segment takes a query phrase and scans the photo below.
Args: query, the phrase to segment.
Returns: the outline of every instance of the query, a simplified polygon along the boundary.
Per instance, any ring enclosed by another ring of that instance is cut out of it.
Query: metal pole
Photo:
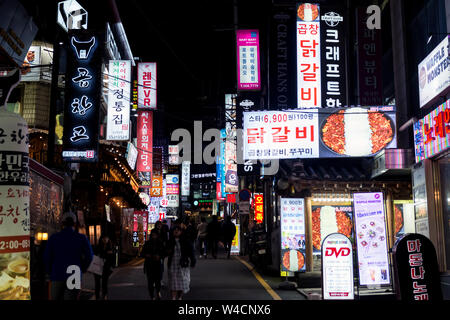
[[[55,148],[55,142],[56,112],[56,105],[58,97],[59,88],[58,87],[59,68],[60,48],[60,29],[56,24],[55,29],[55,38],[53,46],[53,58],[52,71],[51,90],[49,112],[48,140],[47,162],[46,164],[48,168],[52,168],[54,166]]]

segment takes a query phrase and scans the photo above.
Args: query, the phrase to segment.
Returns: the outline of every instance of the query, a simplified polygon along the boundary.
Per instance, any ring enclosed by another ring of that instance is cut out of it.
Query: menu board
[[[357,248],[359,267],[359,278],[360,284],[369,286],[390,284],[388,254],[386,228],[383,194],[380,191],[371,193],[353,193],[354,205],[355,225],[357,244]]]
[[[280,207],[281,230],[281,272],[297,272],[306,270],[305,257],[305,224],[304,203],[304,199],[296,198],[280,198],[281,208]]]
[[[352,243],[345,235],[338,233],[334,233],[329,235],[324,239],[322,247],[322,269],[323,291],[322,295],[324,300],[332,299],[336,300],[351,299],[355,298],[354,297],[353,262]]]
[[[30,300],[30,209],[29,205],[30,197],[29,183],[28,132],[27,123],[19,116],[2,109],[0,113],[0,144],[1,148],[0,155],[0,300]]]

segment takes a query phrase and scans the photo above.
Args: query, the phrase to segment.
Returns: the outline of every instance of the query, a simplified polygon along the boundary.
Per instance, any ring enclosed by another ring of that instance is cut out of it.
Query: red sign
[[[325,256],[332,256],[334,255],[337,259],[339,256],[343,256],[344,257],[349,255],[350,253],[350,249],[348,248],[342,247],[338,249],[339,248],[333,247],[327,247],[325,251]]]
[[[264,207],[263,194],[261,193],[255,193],[254,196],[254,207],[255,219],[257,222],[258,223],[262,223],[264,219]]]
[[[150,178],[146,184],[143,180],[143,185],[151,186],[151,176],[153,160],[152,156],[153,146],[153,115],[152,111],[142,111],[138,111],[137,128],[137,142],[138,156],[137,160],[136,169],[139,172],[144,172],[148,173],[146,177],[150,176]]]
[[[236,203],[236,194],[234,193],[230,193],[226,195],[227,203]]]

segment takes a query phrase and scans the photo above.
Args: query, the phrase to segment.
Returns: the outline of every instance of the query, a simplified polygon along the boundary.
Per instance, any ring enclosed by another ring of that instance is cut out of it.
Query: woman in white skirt
[[[168,269],[169,289],[171,290],[172,300],[181,300],[183,295],[189,291],[190,281],[190,271],[189,267],[194,267],[196,262],[194,251],[193,247],[186,237],[182,233],[182,229],[177,225],[173,230],[172,236],[168,245]]]

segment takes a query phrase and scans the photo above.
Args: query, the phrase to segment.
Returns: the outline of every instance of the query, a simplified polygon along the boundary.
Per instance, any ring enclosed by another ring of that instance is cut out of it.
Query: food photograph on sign
[[[334,108],[311,109],[305,110],[265,111],[243,112],[244,141],[244,159],[274,159],[355,157],[365,157],[372,156],[387,148],[397,148],[395,106],[375,106],[373,107]]]
[[[351,239],[353,238],[353,209],[351,205],[312,205],[312,233],[313,251],[315,254],[319,254],[322,247],[322,242],[329,234],[336,233],[342,234]]]

